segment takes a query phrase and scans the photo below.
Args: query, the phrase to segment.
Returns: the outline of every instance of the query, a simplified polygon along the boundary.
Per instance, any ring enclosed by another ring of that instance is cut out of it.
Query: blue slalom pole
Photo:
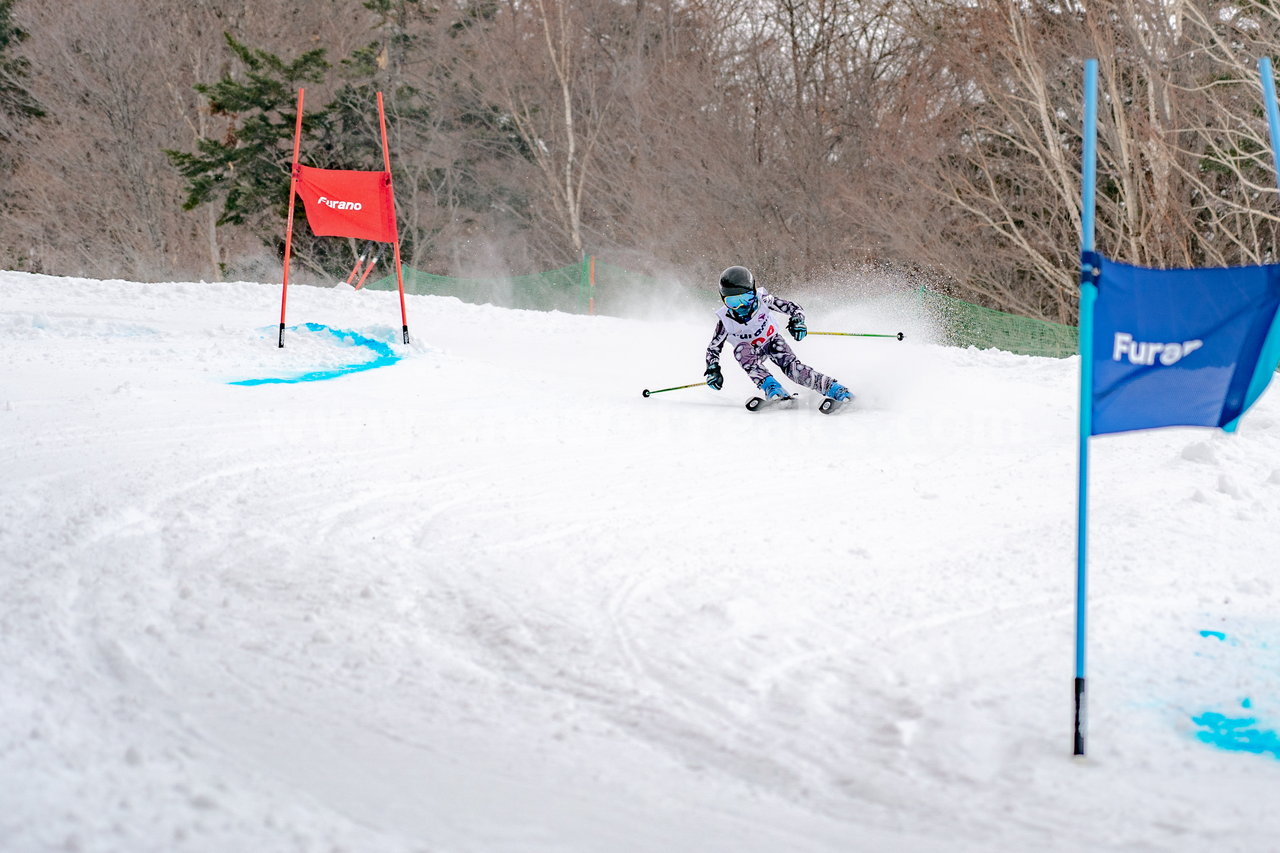
[[[1270,383],[1276,370],[1280,368],[1280,317],[1276,317],[1263,345],[1263,351],[1246,392],[1245,410],[1258,398]],[[1277,182],[1280,186],[1280,111],[1277,107],[1277,98],[1271,59],[1265,56],[1258,59],[1258,67],[1262,88],[1264,105],[1268,121],[1270,146],[1272,151]],[[1240,418],[1238,416],[1222,428],[1227,432],[1234,432],[1238,426]]]
[[[1092,430],[1093,368],[1092,357],[1094,306],[1097,295],[1096,276],[1099,271],[1082,263],[1079,314],[1080,392],[1080,416],[1078,454],[1077,584],[1076,597],[1076,651],[1074,689],[1074,756],[1085,756],[1086,698],[1085,666],[1088,493],[1089,438]],[[1084,92],[1084,117],[1082,163],[1082,254],[1094,251],[1095,229],[1097,60],[1091,59],[1085,61]]]
[[[1264,97],[1264,101],[1268,122],[1270,140],[1277,177],[1278,184],[1280,184],[1280,154],[1277,150],[1277,140],[1280,140],[1280,113],[1277,109],[1277,98],[1271,61],[1269,57],[1264,56],[1258,60],[1258,65]]]
[[[1083,147],[1082,156],[1082,250],[1093,251],[1095,246],[1096,144],[1097,59],[1090,59],[1085,61]]]

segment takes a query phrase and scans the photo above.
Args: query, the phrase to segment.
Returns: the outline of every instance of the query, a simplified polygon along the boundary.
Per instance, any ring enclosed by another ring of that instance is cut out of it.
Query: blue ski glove
[[[713,363],[708,365],[705,372],[706,384],[714,390],[720,390],[723,385],[723,376],[719,364]]]
[[[788,323],[788,330],[795,340],[801,340],[807,335],[807,330],[803,316],[797,315],[793,315]]]

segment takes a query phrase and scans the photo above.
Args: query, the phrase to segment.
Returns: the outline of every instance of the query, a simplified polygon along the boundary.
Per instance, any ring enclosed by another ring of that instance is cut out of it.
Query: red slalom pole
[[[367,278],[380,259],[383,252],[383,247],[379,247],[378,251],[370,261],[368,265],[365,269],[354,289],[358,290],[362,288]]]
[[[279,329],[278,347],[283,349],[288,284],[291,255],[291,244],[293,228],[299,153],[303,114],[304,90],[300,87],[298,95],[294,145],[290,173],[290,181],[286,239],[283,261],[283,279],[281,311]]]
[[[410,340],[407,322],[403,282],[400,245],[397,222],[394,244],[394,256],[402,317],[403,343],[408,344]],[[388,189],[392,206],[393,218],[395,209],[394,189],[392,183],[383,99],[380,90],[377,94],[377,100],[385,169],[387,174]]]
[[[358,255],[355,265],[345,281],[346,284],[350,285],[355,279],[366,259],[369,251],[367,248]]]

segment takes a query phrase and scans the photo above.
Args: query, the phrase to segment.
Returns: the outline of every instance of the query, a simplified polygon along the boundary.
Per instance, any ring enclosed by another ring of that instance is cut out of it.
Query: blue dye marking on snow
[[[1280,760],[1280,733],[1261,727],[1256,716],[1231,716],[1213,711],[1207,711],[1197,716],[1192,716],[1191,720],[1200,730],[1196,732],[1197,739],[1204,743],[1226,750],[1271,756]],[[1200,630],[1200,637],[1213,638],[1232,646],[1239,646],[1238,642],[1229,638],[1224,632],[1209,630]],[[1246,711],[1252,710],[1254,705],[1251,696],[1240,699],[1240,707]]]
[[[400,360],[400,356],[396,355],[388,344],[364,336],[349,330],[339,330],[315,323],[305,323],[301,327],[312,332],[327,332],[347,345],[363,347],[373,352],[377,356],[374,360],[346,365],[335,369],[309,372],[293,378],[269,378],[234,381],[227,384],[246,386],[252,386],[266,384],[292,384],[296,383],[327,380],[357,372],[388,366]]]
[[[1203,742],[1226,750],[1246,752],[1257,754],[1268,754],[1280,760],[1280,736],[1276,732],[1259,728],[1255,717],[1232,718],[1216,712],[1207,712],[1191,719],[1195,724],[1203,729],[1195,734]]]

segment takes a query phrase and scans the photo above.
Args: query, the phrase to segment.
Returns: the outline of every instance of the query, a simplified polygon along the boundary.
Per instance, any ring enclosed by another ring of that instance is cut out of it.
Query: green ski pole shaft
[[[696,387],[705,386],[705,382],[698,382],[674,387],[654,390],[644,389],[641,395],[646,398],[653,394]]]
[[[860,337],[870,337],[895,338],[900,341],[904,340],[904,333],[900,332],[893,334],[855,333],[839,332],[817,331],[809,331],[809,335],[853,336]]]

